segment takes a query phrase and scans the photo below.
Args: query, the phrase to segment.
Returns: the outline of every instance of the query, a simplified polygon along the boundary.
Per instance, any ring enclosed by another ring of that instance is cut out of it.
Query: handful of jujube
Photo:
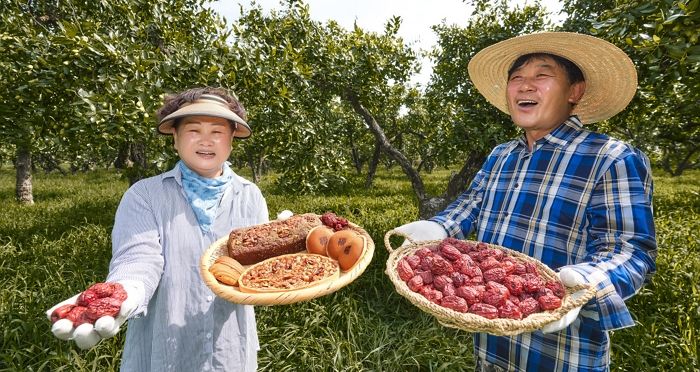
[[[399,293],[423,310],[432,314],[444,325],[471,331],[485,332],[500,335],[511,335],[538,329],[546,324],[559,319],[570,310],[587,302],[595,294],[595,288],[565,288],[551,268],[528,256],[499,246],[478,242],[447,238],[443,240],[413,243],[396,250],[391,249],[388,237],[392,234],[402,235],[392,230],[385,236],[385,242],[390,253],[386,271]],[[582,298],[572,299],[570,294],[581,289],[588,289]]]
[[[103,316],[110,316],[115,317],[119,314],[122,302],[127,298],[127,293],[120,283],[111,282],[105,283],[95,283],[79,295],[75,304],[66,304],[55,309],[51,315],[52,324],[61,319],[67,319],[71,321],[74,327],[87,323],[94,324],[96,320]]]

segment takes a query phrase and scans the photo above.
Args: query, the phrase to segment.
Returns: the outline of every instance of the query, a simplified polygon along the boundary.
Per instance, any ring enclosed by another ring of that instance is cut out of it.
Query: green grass
[[[471,338],[468,333],[445,328],[397,294],[383,271],[388,254],[383,246],[384,231],[417,218],[417,209],[410,186],[401,173],[382,170],[372,190],[364,189],[362,177],[352,180],[353,186],[347,194],[320,196],[286,195],[266,180],[261,185],[272,215],[286,208],[299,213],[332,210],[365,227],[376,243],[375,257],[363,276],[335,294],[295,305],[256,308],[261,349],[258,355],[260,371],[327,370],[439,371],[471,370],[473,363]],[[0,172],[0,322],[2,328],[0,371],[118,371],[124,332],[88,351],[80,351],[72,343],[55,340],[43,312],[56,303],[105,278],[111,251],[109,240],[114,213],[127,184],[116,174],[106,171],[66,176],[36,174],[34,180],[35,206],[21,206],[14,202],[14,172],[4,167]],[[613,370],[661,370],[690,371],[699,369],[700,306],[700,172],[695,171],[676,179],[656,175],[655,210],[659,245],[658,270],[652,282],[628,303],[639,325],[613,333]],[[449,171],[440,171],[426,177],[427,188],[434,192],[443,190]]]

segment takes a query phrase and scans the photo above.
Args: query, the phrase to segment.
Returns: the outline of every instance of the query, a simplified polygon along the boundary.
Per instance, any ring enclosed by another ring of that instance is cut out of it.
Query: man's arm
[[[483,197],[488,180],[488,176],[496,158],[493,151],[482,167],[477,173],[468,189],[463,193],[443,211],[429,220],[436,222],[444,227],[449,236],[464,239],[476,229],[476,221],[481,209]]]
[[[594,300],[583,308],[582,315],[586,316],[587,312],[594,311],[599,318],[601,329],[610,330],[632,326],[634,322],[624,301],[638,292],[642,286],[655,271],[656,246],[655,231],[652,210],[652,183],[650,169],[646,155],[639,153],[630,153],[613,163],[596,185],[589,205],[586,210],[588,242],[586,249],[587,253],[581,263],[569,267],[579,272],[591,283],[596,284],[598,291]]]

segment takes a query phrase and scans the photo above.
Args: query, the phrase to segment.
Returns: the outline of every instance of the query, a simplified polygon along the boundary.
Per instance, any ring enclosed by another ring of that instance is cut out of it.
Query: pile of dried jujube
[[[523,319],[533,313],[560,308],[565,292],[563,285],[557,280],[547,280],[539,273],[536,263],[507,254],[504,250],[491,247],[487,244],[461,240],[453,238],[446,238],[439,243],[425,246],[399,260],[396,268],[399,276],[408,286],[411,291],[419,293],[431,302],[462,313],[472,313],[490,319],[498,318]]]

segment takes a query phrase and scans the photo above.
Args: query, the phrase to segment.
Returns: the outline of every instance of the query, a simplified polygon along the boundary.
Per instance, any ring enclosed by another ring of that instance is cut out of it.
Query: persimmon
[[[351,246],[364,247],[364,239],[356,232],[352,230],[342,230],[334,233],[329,239],[326,249],[328,257],[338,260],[341,255],[344,251],[346,247]]]
[[[348,271],[354,267],[359,260],[362,255],[364,251],[365,245],[365,241],[364,237],[358,235],[357,238],[349,240],[347,244],[343,246],[341,250],[337,260],[342,272]]]
[[[325,226],[317,226],[310,230],[306,238],[305,244],[308,252],[311,253],[326,256],[326,246],[331,236],[334,232],[329,228]]]

